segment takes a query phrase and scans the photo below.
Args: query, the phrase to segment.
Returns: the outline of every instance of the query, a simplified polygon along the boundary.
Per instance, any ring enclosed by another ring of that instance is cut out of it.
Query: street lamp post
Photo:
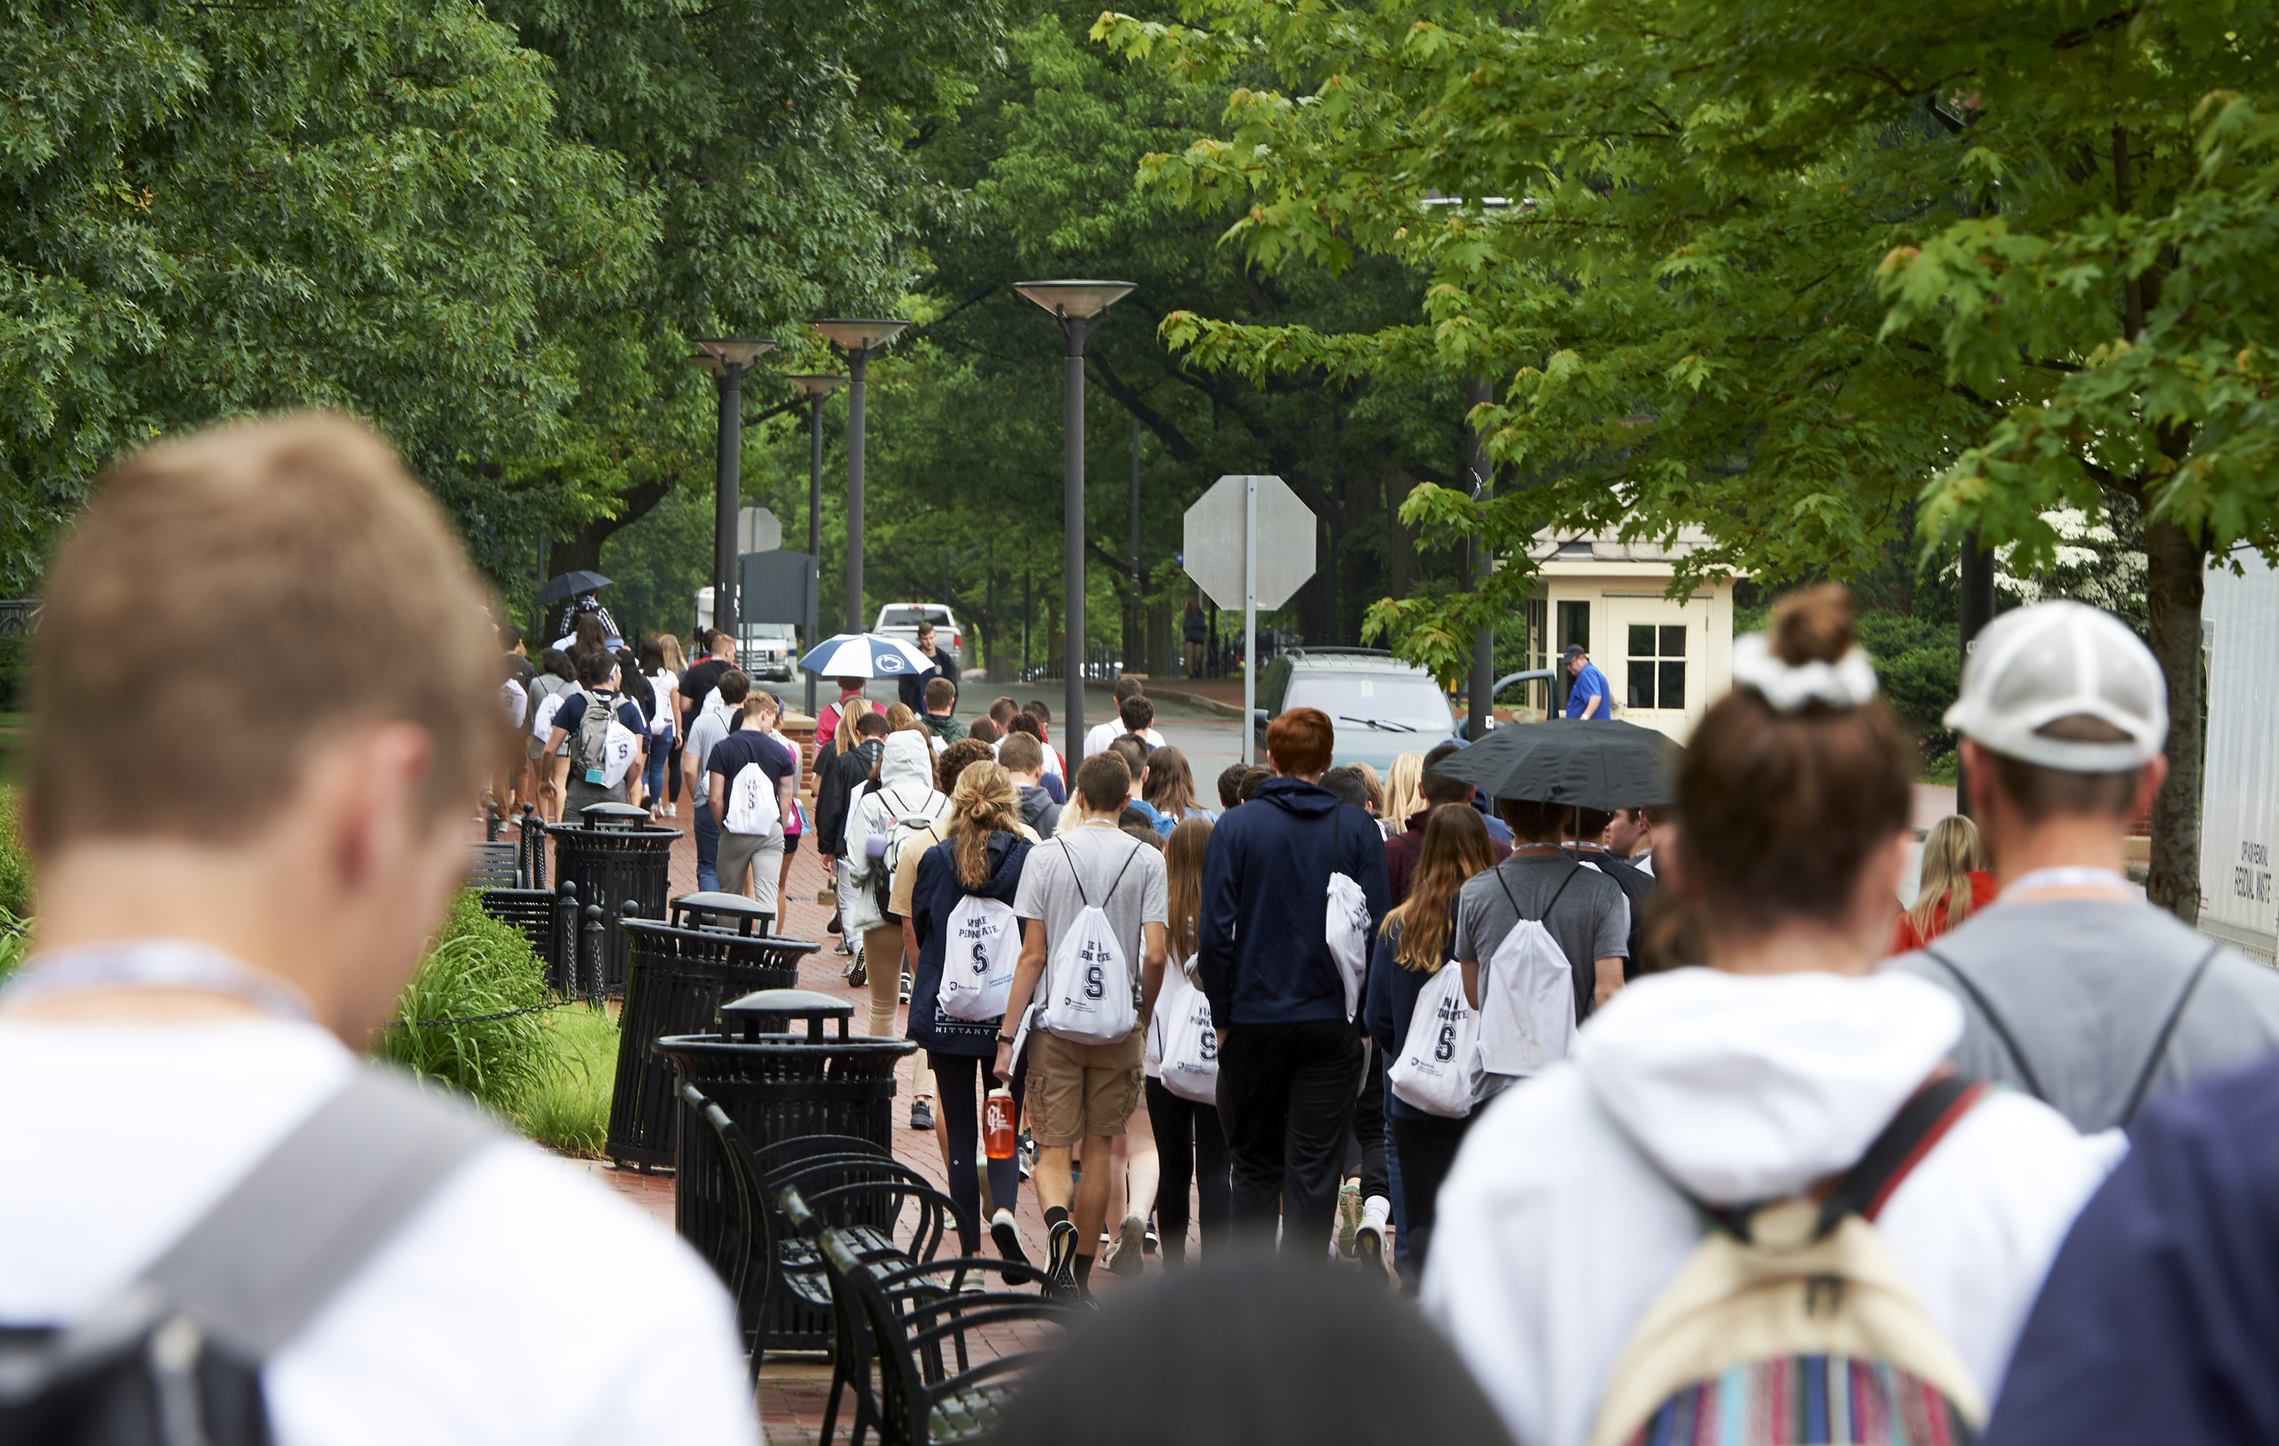
[[[1063,736],[1080,748],[1084,731],[1084,699],[1081,661],[1085,638],[1084,481],[1084,345],[1089,332],[1107,309],[1135,289],[1132,283],[1116,281],[1060,280],[1016,283],[1013,290],[1055,316],[1062,326],[1066,343],[1064,357],[1066,424],[1064,497],[1066,713]]]
[[[846,580],[848,631],[863,631],[864,519],[864,481],[867,405],[867,365],[870,355],[910,324],[902,320],[867,318],[824,318],[812,320],[809,327],[847,355],[850,390],[849,432],[848,437],[849,487]]]
[[[735,588],[737,567],[737,514],[740,503],[741,389],[743,379],[761,355],[774,347],[772,341],[735,338],[697,339],[698,352],[692,359],[715,379],[718,391],[713,627],[736,638],[737,628]]]
[[[843,376],[831,374],[796,374],[787,378],[808,403],[810,427],[810,482],[808,502],[808,552],[819,573],[820,554],[820,502],[823,455],[822,410],[827,397],[848,379]],[[817,589],[809,587],[803,623],[802,646],[810,649],[819,643]],[[805,679],[804,710],[810,718],[817,718],[817,678],[810,672]],[[818,739],[819,746],[829,742]]]

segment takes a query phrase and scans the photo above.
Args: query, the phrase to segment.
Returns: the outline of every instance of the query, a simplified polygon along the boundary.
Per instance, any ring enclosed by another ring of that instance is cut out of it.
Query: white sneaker
[[[1131,1277],[1140,1274],[1144,1268],[1144,1242],[1146,1231],[1146,1220],[1138,1215],[1127,1215],[1121,1223],[1117,1239],[1111,1246],[1103,1262],[1118,1276]]]
[[[1361,1220],[1355,1236],[1357,1258],[1363,1266],[1380,1270],[1389,1270],[1386,1242],[1386,1228],[1389,1221],[1390,1203],[1387,1197],[1372,1195],[1364,1202]]]

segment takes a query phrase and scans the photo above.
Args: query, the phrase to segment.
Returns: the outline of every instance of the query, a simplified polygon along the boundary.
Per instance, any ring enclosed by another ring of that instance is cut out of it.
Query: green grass
[[[479,895],[470,890],[457,896],[429,956],[399,1000],[394,1019],[378,1034],[373,1053],[426,1080],[444,1084],[505,1115],[547,1072],[543,1016],[534,1012],[549,1000],[545,969],[521,933],[482,912]]]
[[[544,1016],[545,1067],[508,1110],[516,1126],[532,1140],[568,1155],[599,1158],[605,1143],[620,1033],[616,1020],[607,1012],[582,1004],[568,1004]]]

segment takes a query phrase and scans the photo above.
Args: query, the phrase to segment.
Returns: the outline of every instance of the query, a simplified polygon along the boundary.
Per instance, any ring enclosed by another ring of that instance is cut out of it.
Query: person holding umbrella
[[[564,603],[554,633],[565,638],[571,634],[580,615],[587,613],[598,614],[606,641],[612,650],[623,643],[622,634],[612,618],[594,595],[611,584],[611,579],[594,571],[581,569],[558,575],[544,584],[538,595],[540,606],[559,601]],[[554,645],[569,650],[567,642],[558,642]]]

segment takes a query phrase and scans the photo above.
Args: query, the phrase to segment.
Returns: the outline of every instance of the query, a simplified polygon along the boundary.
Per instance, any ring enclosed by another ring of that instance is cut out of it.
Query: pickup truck
[[[899,603],[884,605],[879,611],[872,631],[879,635],[897,638],[915,647],[919,623],[929,621],[936,627],[936,644],[957,659],[962,668],[967,661],[964,630],[948,606],[934,603]]]

